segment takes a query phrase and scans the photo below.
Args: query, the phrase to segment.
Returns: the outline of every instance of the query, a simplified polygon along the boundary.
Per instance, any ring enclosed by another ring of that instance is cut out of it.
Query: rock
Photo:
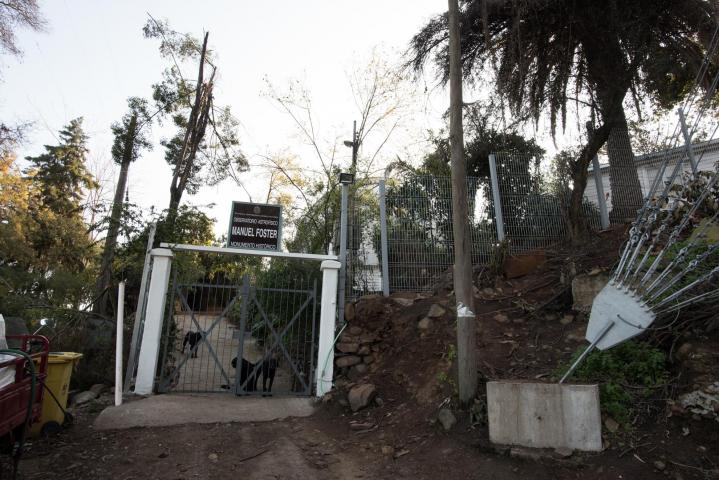
[[[89,390],[79,393],[73,397],[73,405],[79,406],[97,398],[97,394],[94,392]]]
[[[509,457],[516,458],[524,460],[533,461],[537,462],[542,460],[542,456],[537,450],[519,447],[514,447],[509,450]]]
[[[357,326],[350,326],[348,330],[349,334],[352,335],[357,336],[362,334],[363,330],[361,327]]]
[[[348,394],[348,400],[352,411],[357,411],[367,406],[373,400],[377,393],[375,385],[369,383],[356,386],[351,389]]]
[[[217,462],[219,458],[217,454],[215,453],[211,453],[208,455],[208,459],[212,462],[215,463]]]
[[[374,356],[372,355],[368,355],[363,357],[363,362],[368,365],[373,363],[375,360]]]
[[[499,313],[501,314],[497,314],[493,317],[495,321],[496,321],[499,323],[507,323],[509,320],[508,316],[504,314]]]
[[[437,304],[433,304],[430,308],[429,312],[427,313],[427,317],[432,318],[437,318],[442,316],[447,312],[444,308]]]
[[[360,349],[360,345],[357,343],[338,343],[336,348],[341,352],[346,353],[356,353]]]
[[[597,294],[602,290],[609,280],[609,275],[602,273],[590,276],[585,274],[576,276],[572,281],[571,285],[574,302],[573,309],[580,311],[589,312],[593,301]]]
[[[567,325],[574,321],[574,315],[570,314],[566,314],[560,319],[560,323],[563,325]]]
[[[361,346],[357,352],[358,355],[365,356],[370,354],[371,353],[371,349],[369,345],[363,345],[365,346]]]
[[[349,302],[345,304],[344,315],[346,323],[350,323],[356,318],[356,314],[354,304],[350,302]]]
[[[520,317],[518,318],[514,318],[512,319],[512,323],[517,324],[521,324],[525,322],[526,321],[522,318]]]
[[[381,448],[381,451],[383,455],[393,455],[394,453],[394,448],[391,446],[387,445],[383,445]]]
[[[392,298],[392,300],[397,304],[401,306],[406,307],[411,306],[414,302],[414,300],[412,299],[400,297]]]
[[[482,294],[488,297],[490,297],[494,296],[495,292],[494,289],[487,287],[481,290]]]
[[[614,433],[619,429],[619,423],[614,420],[613,418],[609,417],[607,417],[604,422],[605,427],[606,427],[609,432]]]
[[[107,388],[106,385],[102,384],[95,384],[91,386],[89,390],[93,392],[98,396],[105,392]]]
[[[354,335],[348,334],[350,333],[346,331],[341,334],[340,338],[339,343],[359,343],[359,335]]]
[[[572,456],[573,454],[573,450],[569,448],[565,447],[560,447],[555,449],[555,453],[562,458],[568,458]]]
[[[443,408],[438,412],[437,419],[443,427],[445,431],[449,431],[456,424],[457,420],[455,416],[449,408]]]
[[[511,279],[521,277],[531,273],[544,263],[546,262],[546,254],[543,252],[534,252],[520,255],[512,255],[508,256],[504,263],[504,274],[507,279]]]
[[[557,320],[558,318],[557,314],[553,313],[547,313],[544,317],[547,322],[552,322]]]
[[[371,344],[377,341],[377,337],[376,334],[370,333],[362,333],[359,338],[359,343],[363,345],[370,344]]]
[[[421,330],[429,330],[432,326],[432,320],[428,317],[424,317],[423,319],[419,321],[417,327]]]
[[[368,368],[368,366],[367,365],[363,363],[360,363],[352,367],[354,369],[360,374],[363,374],[367,372]]]
[[[653,462],[653,464],[656,469],[660,471],[664,471],[666,468],[666,464],[663,462],[659,460],[657,460]]]
[[[361,358],[357,356],[353,355],[349,355],[347,356],[343,356],[336,359],[336,363],[337,367],[341,368],[348,367],[355,365],[361,362]]]

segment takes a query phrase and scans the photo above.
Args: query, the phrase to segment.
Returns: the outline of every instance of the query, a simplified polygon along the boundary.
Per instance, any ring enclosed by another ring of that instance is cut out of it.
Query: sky
[[[348,79],[349,73],[365,65],[375,48],[393,63],[406,48],[410,39],[428,19],[446,9],[446,2],[435,0],[366,0],[362,2],[339,0],[320,0],[253,2],[244,0],[195,2],[175,0],[146,1],[66,0],[40,0],[40,8],[48,23],[46,32],[18,31],[18,43],[24,54],[21,58],[1,57],[0,110],[4,122],[34,122],[26,143],[17,150],[20,157],[42,153],[44,144],[55,144],[57,132],[72,119],[81,116],[90,139],[90,165],[106,184],[107,192],[112,195],[115,175],[109,155],[112,139],[110,125],[124,115],[128,96],[151,97],[151,84],[158,82],[168,63],[159,56],[157,41],[144,39],[141,30],[149,15],[168,20],[173,29],[200,37],[204,31],[210,31],[209,44],[216,54],[219,79],[214,93],[218,103],[230,106],[240,123],[239,134],[243,150],[252,165],[258,163],[259,155],[282,151],[296,152],[302,165],[317,169],[317,160],[310,155],[288,116],[266,97],[266,77],[280,90],[297,78],[311,92],[319,136],[331,140],[344,134],[351,139],[352,120],[358,118]],[[166,126],[153,128],[156,147],[130,166],[129,199],[145,208],[165,209],[169,201],[170,168],[165,162],[159,140],[172,133]],[[391,156],[393,152],[418,152],[417,139],[428,130],[442,127],[441,116],[449,104],[445,89],[421,81],[412,86],[416,111],[406,119],[405,131],[416,135],[399,135],[384,150]],[[183,202],[200,206],[214,204],[206,209],[217,221],[217,234],[226,227],[231,201],[248,201],[247,193],[229,180],[216,187],[205,187],[196,195],[183,197]],[[266,177],[257,167],[240,176],[255,201],[266,194]],[[345,164],[350,162],[350,148],[337,157]],[[194,76],[196,71],[189,66],[185,73]]]

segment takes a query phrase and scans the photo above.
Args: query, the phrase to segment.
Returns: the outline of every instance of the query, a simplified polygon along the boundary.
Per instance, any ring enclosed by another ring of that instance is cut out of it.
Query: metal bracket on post
[[[593,175],[595,183],[600,214],[601,228],[604,230],[608,229],[610,224],[605,194],[604,192],[602,175],[600,166],[597,155],[595,155],[592,160],[593,171]]]
[[[688,131],[684,114],[683,109],[679,108],[678,112],[682,134],[684,138],[685,144],[685,149],[691,165],[693,176],[696,177],[698,166],[694,154],[692,147],[691,141],[691,137]]]
[[[490,153],[489,158],[490,174],[491,186],[493,198],[495,214],[497,235],[499,241],[503,241],[505,239],[505,235],[501,204],[495,155]]]
[[[381,249],[382,292],[384,296],[389,296],[389,280],[388,257],[388,237],[387,224],[386,201],[386,189],[385,180],[379,180],[379,197],[380,217]]]

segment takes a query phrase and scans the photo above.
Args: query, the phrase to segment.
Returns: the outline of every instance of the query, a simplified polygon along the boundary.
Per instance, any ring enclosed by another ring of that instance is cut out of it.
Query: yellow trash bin
[[[50,352],[48,359],[48,370],[45,382],[46,388],[44,393],[40,420],[31,427],[31,434],[36,435],[42,433],[52,433],[58,431],[65,421],[64,409],[66,409],[71,375],[74,367],[83,355],[75,352]]]

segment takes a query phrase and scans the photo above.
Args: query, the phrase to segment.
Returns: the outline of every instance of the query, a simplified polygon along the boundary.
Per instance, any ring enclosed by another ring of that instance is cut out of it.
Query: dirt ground
[[[470,410],[458,408],[452,379],[455,332],[452,308],[451,279],[439,284],[432,294],[364,298],[354,304],[352,325],[373,336],[372,363],[361,373],[354,367],[337,369],[336,389],[324,399],[312,417],[252,424],[242,423],[150,428],[98,432],[91,428],[92,420],[102,407],[99,402],[79,411],[76,424],[55,438],[33,441],[23,460],[20,479],[193,479],[230,478],[257,479],[403,478],[424,479],[447,478],[564,480],[569,479],[627,479],[670,478],[675,480],[719,478],[719,422],[710,417],[677,410],[673,402],[679,395],[719,380],[719,332],[687,331],[679,338],[662,340],[670,356],[672,383],[638,406],[630,425],[603,432],[605,450],[599,453],[532,451],[491,445],[482,408],[484,381],[513,378],[548,381],[584,342],[587,314],[572,308],[571,289],[566,279],[580,273],[610,270],[624,234],[612,231],[582,254],[552,252],[534,273],[514,279],[493,279],[480,270],[476,272],[480,395]],[[365,383],[376,385],[377,398],[369,407],[352,413],[345,396],[352,386]],[[436,419],[440,407],[451,407],[459,422],[447,433]],[[428,329],[417,325],[436,304],[446,312],[433,319]]]
[[[234,423],[106,431],[94,431],[91,426],[92,412],[81,412],[76,425],[52,439],[33,441],[21,464],[21,479],[159,479],[166,480],[232,478],[255,479],[413,478],[422,479],[447,478],[501,479],[568,479],[719,478],[707,467],[719,454],[719,427],[712,431],[703,427],[701,422],[672,419],[637,433],[641,441],[635,447],[611,447],[601,454],[575,454],[568,458],[493,447],[488,443],[486,430],[474,428],[460,414],[460,422],[451,433],[446,433],[422,416],[416,416],[403,402],[389,401],[381,407],[352,414],[335,405],[325,405],[312,417],[253,424]],[[376,428],[365,428],[379,416],[385,420]],[[658,471],[654,463],[664,458],[665,471]],[[682,430],[688,425],[691,433]]]

